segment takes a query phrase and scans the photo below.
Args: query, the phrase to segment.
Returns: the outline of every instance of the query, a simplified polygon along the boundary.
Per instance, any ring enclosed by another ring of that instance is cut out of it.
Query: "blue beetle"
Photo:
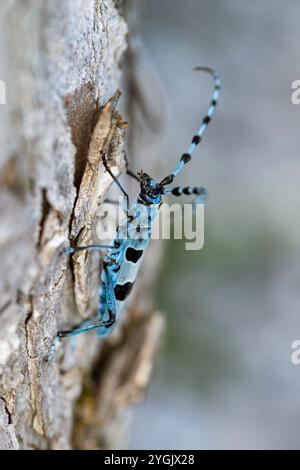
[[[179,172],[191,159],[192,152],[201,141],[208,124],[216,107],[220,92],[220,79],[213,69],[206,67],[196,67],[195,70],[200,70],[211,74],[214,79],[214,90],[212,98],[207,114],[203,119],[199,130],[193,137],[187,152],[182,155],[178,164],[173,172],[168,175],[159,182],[142,171],[136,175],[130,171],[126,172],[140,183],[140,192],[135,202],[130,205],[128,196],[118,180],[109,168],[105,154],[102,151],[102,160],[105,168],[125,196],[126,204],[125,210],[126,216],[122,223],[117,227],[114,241],[111,246],[99,245],[68,247],[64,251],[69,254],[84,250],[107,250],[102,263],[101,282],[99,300],[99,312],[94,318],[84,322],[80,325],[68,330],[59,331],[52,346],[50,357],[59,338],[72,336],[96,329],[99,336],[105,336],[109,335],[120,317],[124,303],[131,291],[138,274],[145,252],[151,237],[152,224],[158,213],[164,195],[169,194],[176,196],[195,194],[197,203],[203,203],[207,195],[207,189],[200,187],[184,187],[166,188],[167,185],[171,184]]]

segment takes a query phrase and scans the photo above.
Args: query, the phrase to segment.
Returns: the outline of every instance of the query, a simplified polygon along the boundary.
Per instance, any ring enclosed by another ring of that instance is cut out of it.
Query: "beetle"
[[[142,170],[136,174],[129,171],[126,172],[140,183],[140,191],[135,202],[130,205],[128,195],[117,178],[109,168],[105,153],[101,151],[102,160],[105,168],[125,197],[126,204],[125,209],[126,216],[116,230],[116,234],[112,245],[97,245],[70,247],[65,248],[66,254],[71,254],[85,250],[105,250],[106,253],[102,262],[101,283],[99,294],[99,307],[97,316],[71,329],[59,331],[51,348],[50,357],[52,355],[59,338],[72,336],[93,330],[97,330],[98,335],[104,337],[110,334],[120,317],[125,301],[132,289],[138,274],[143,258],[151,237],[152,225],[159,212],[163,196],[170,194],[177,196],[195,194],[197,203],[204,203],[207,196],[207,190],[202,187],[180,186],[172,188],[167,188],[174,180],[183,167],[191,160],[193,152],[202,140],[205,131],[216,108],[220,93],[220,79],[213,69],[206,67],[197,67],[193,70],[203,71],[212,75],[214,82],[214,90],[207,114],[203,119],[198,131],[193,137],[187,152],[183,153],[175,169],[160,181],[153,178]]]

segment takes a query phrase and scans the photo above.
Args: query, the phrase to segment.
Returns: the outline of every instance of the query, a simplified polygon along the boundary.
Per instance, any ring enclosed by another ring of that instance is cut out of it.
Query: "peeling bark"
[[[74,342],[66,340],[58,349],[52,362],[47,362],[50,347],[59,326],[75,324],[95,312],[99,274],[99,260],[95,254],[77,254],[71,261],[63,252],[63,247],[72,244],[87,244],[93,241],[97,206],[104,200],[111,182],[100,160],[100,150],[105,150],[114,174],[120,175],[125,167],[124,143],[126,124],[116,109],[121,76],[119,63],[126,48],[127,24],[121,14],[120,3],[109,0],[46,0],[42,2],[11,0],[2,9],[0,29],[0,77],[7,85],[7,104],[0,109],[2,128],[0,163],[1,250],[0,283],[0,449],[54,449],[115,447],[122,445],[124,437],[120,431],[124,426],[128,406],[141,399],[148,383],[154,355],[164,325],[160,314],[151,312],[140,300],[146,281],[148,296],[156,265],[148,263],[146,276],[142,275],[131,301],[124,323],[107,341],[102,341],[93,334],[81,335]]]

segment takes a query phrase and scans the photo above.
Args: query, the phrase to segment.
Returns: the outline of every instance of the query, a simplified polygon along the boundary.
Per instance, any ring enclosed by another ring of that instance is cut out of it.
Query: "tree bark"
[[[99,275],[99,255],[81,253],[69,259],[63,252],[63,246],[95,243],[95,228],[99,203],[103,201],[112,182],[101,163],[100,150],[107,151],[109,164],[116,175],[122,174],[126,164],[123,146],[127,126],[117,110],[121,72],[119,65],[127,46],[126,37],[128,28],[122,10],[123,3],[110,0],[46,0],[39,2],[32,0],[11,0],[2,9],[0,32],[1,79],[6,83],[6,105],[1,105],[2,136],[0,162],[1,203],[0,328],[0,449],[29,449],[116,448],[124,445],[128,406],[141,399],[148,383],[153,361],[163,326],[162,316],[151,309],[151,286],[157,265],[150,256],[120,326],[105,342],[92,334],[79,335],[74,343],[67,338],[60,345],[51,362],[47,361],[51,345],[59,327],[76,324],[92,315],[97,308]]]

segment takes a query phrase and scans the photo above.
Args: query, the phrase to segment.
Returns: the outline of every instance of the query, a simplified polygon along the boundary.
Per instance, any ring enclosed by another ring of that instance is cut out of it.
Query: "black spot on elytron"
[[[161,186],[167,185],[173,182],[174,177],[175,176],[171,174],[169,175],[162,180],[160,184],[163,185]]]
[[[188,195],[192,194],[192,188],[190,187],[186,187],[184,188],[183,189],[183,194]]]
[[[203,124],[208,124],[210,122],[211,118],[208,116],[206,116],[203,120]]]
[[[201,141],[201,137],[199,135],[195,135],[192,140],[192,143],[198,145]]]
[[[124,284],[123,285],[119,284],[116,285],[114,289],[116,300],[120,301],[124,301],[126,298],[130,293],[134,284],[135,283],[128,282]]]
[[[211,105],[215,107],[217,104],[217,102],[214,98],[211,102]]]
[[[172,190],[172,194],[175,196],[180,196],[182,193],[180,187],[177,187]]]
[[[215,88],[215,90],[220,90],[220,85],[216,85]]]
[[[191,159],[191,155],[188,153],[184,153],[181,157],[181,161],[185,162],[184,163],[184,164],[188,163]]]
[[[131,247],[128,247],[126,251],[126,260],[127,260],[133,263],[137,263],[138,259],[139,260],[143,254],[143,250],[137,250]]]

